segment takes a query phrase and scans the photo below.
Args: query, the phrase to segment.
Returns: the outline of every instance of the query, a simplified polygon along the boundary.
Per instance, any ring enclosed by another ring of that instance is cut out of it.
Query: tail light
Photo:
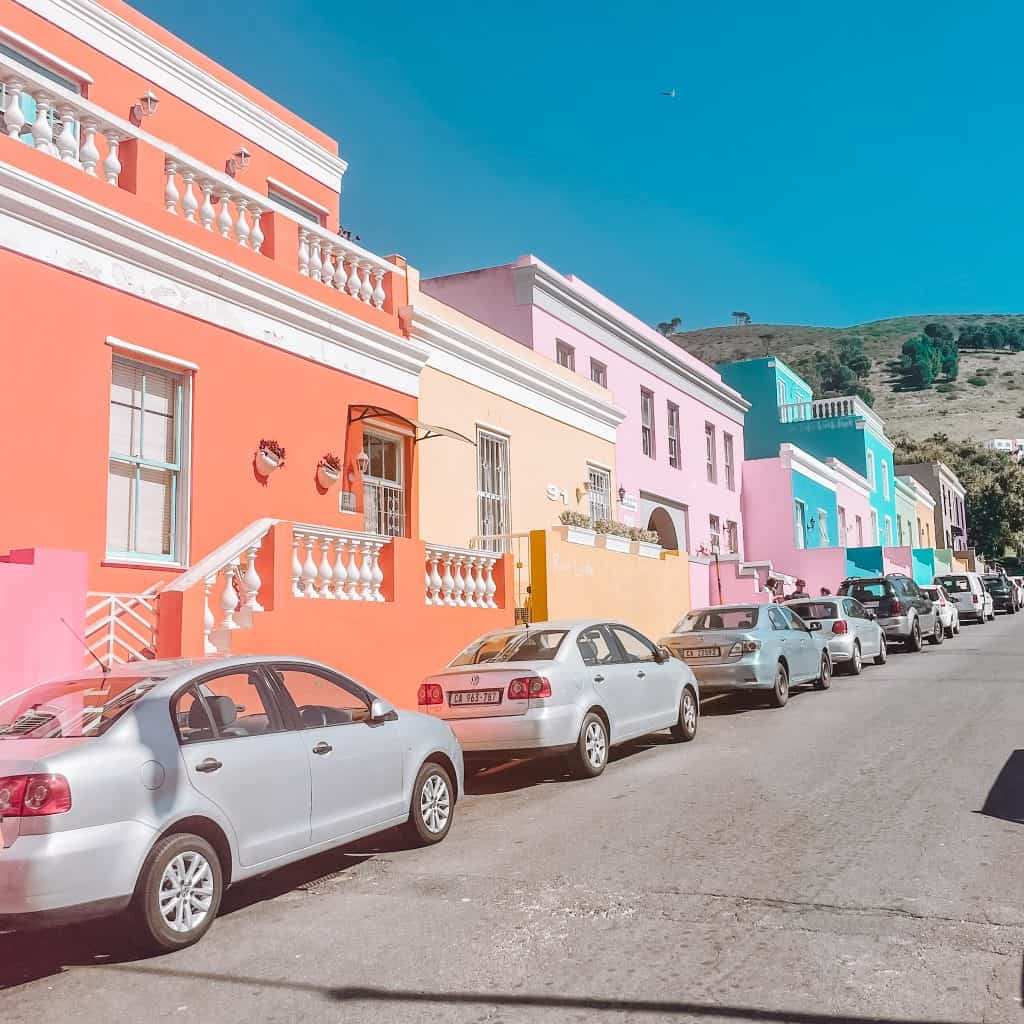
[[[441,686],[437,684],[422,684],[418,690],[418,704],[422,706],[438,705],[442,705],[444,701],[444,696]]]
[[[26,817],[54,815],[68,812],[72,805],[70,787],[65,776],[36,774],[4,777],[0,778],[0,816]]]
[[[902,613],[903,609],[899,598],[891,598],[890,611],[890,615],[898,615]]]
[[[979,599],[977,595],[978,594],[972,594],[972,602],[973,604],[977,604],[979,603]]]
[[[753,653],[760,649],[761,645],[761,641],[751,640],[744,641],[736,641],[733,645],[729,652],[729,656],[738,656],[744,654]]]
[[[522,677],[511,680],[508,686],[508,699],[516,699],[547,698],[553,696],[549,680],[544,677],[533,676],[531,677]]]
[[[832,631],[833,633],[839,635],[843,635],[848,633],[848,625],[846,621],[842,620],[838,620],[833,624]]]

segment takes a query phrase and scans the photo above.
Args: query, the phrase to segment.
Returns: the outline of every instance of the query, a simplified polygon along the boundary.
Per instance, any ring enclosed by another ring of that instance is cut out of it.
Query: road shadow
[[[990,789],[983,806],[978,813],[1018,824],[1024,824],[1024,750],[1018,749],[1011,754]]]
[[[770,705],[770,690],[765,689],[761,691],[741,691],[730,693],[717,694],[701,699],[701,717],[720,717],[749,712],[773,712],[779,710]],[[810,685],[802,685],[791,688],[788,701],[798,700],[807,694],[820,692]]]

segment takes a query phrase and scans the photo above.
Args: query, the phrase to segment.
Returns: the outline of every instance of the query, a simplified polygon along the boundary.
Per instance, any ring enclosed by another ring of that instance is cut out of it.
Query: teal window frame
[[[185,564],[179,549],[183,546],[179,531],[178,512],[184,467],[183,446],[183,424],[185,409],[184,401],[186,382],[185,376],[165,368],[115,355],[111,370],[118,363],[132,367],[141,374],[138,456],[116,452],[111,447],[108,457],[108,480],[111,466],[116,463],[133,467],[134,500],[131,512],[131,536],[137,540],[139,529],[139,505],[138,496],[143,470],[150,469],[170,473],[171,481],[170,510],[170,552],[166,554],[135,551],[106,550],[106,558],[116,561],[169,564]],[[155,373],[164,375],[172,380],[174,389],[173,405],[174,413],[174,462],[167,462],[143,458],[147,375]]]

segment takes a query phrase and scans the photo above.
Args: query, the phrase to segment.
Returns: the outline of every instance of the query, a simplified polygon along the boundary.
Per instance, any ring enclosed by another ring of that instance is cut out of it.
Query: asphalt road
[[[402,850],[392,839],[325,857],[231,891],[227,911],[199,947],[158,959],[135,959],[115,928],[99,925],[32,938],[0,936],[0,1019],[5,1022],[294,1021],[466,1022],[741,1021],[773,1022],[920,1021],[1018,1022],[1022,1013],[1024,920],[1024,624],[1023,615],[976,628],[919,655],[894,655],[887,666],[836,679],[830,692],[797,692],[783,711],[709,701],[695,743],[677,746],[660,737],[624,750],[596,782],[567,782],[556,764],[516,766],[476,780],[447,842],[430,850]]]

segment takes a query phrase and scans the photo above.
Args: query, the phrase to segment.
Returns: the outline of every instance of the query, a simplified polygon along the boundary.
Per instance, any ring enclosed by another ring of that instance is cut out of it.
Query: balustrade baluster
[[[346,256],[350,269],[346,285],[346,289],[351,296],[358,297],[359,292],[361,285],[361,281],[358,272],[358,261],[350,256]]]
[[[363,601],[371,601],[375,599],[373,593],[373,575],[371,566],[372,550],[372,542],[364,540],[360,543],[362,558],[362,564],[360,570],[360,584]]]
[[[253,219],[252,229],[250,235],[250,245],[253,251],[258,253],[261,252],[262,245],[265,239],[264,233],[261,227],[262,208],[254,205],[251,210]]]
[[[224,588],[220,596],[220,606],[222,614],[222,620],[218,628],[226,630],[233,630],[239,627],[235,619],[235,614],[240,602],[235,587],[235,581],[241,558],[235,557],[221,570],[224,578]]]
[[[370,268],[366,265],[360,266],[360,286],[358,298],[365,303],[369,303],[373,293],[373,286],[370,282]]]
[[[464,592],[463,594],[465,606],[470,607],[478,607],[476,595],[476,583],[474,572],[476,561],[475,557],[470,556],[466,556],[463,560]]]
[[[204,652],[208,654],[216,653],[216,649],[210,636],[215,626],[215,618],[210,605],[212,591],[216,581],[216,575],[211,575],[204,580]]]
[[[430,581],[430,603],[434,605],[439,605],[443,603],[440,595],[442,586],[442,578],[438,571],[438,564],[439,556],[437,551],[431,550],[429,553],[431,570],[429,579]]]
[[[59,115],[61,128],[55,143],[59,155],[62,160],[75,166],[80,166],[78,154],[79,150],[79,143],[77,126],[74,110],[67,105],[59,109]]]
[[[36,104],[36,116],[31,128],[31,133],[35,147],[38,151],[51,155],[57,155],[53,142],[53,135],[49,117],[53,102],[44,94],[37,94],[35,98]]]
[[[195,222],[199,203],[193,190],[194,172],[186,170],[182,172],[183,188],[181,200],[181,207],[187,222]]]
[[[319,575],[320,583],[319,594],[321,598],[333,600],[335,596],[332,589],[333,579],[333,568],[328,554],[332,539],[326,535],[321,538],[321,560],[319,568]]]
[[[384,579],[384,573],[380,566],[380,554],[383,547],[383,541],[374,541],[373,546],[371,571],[373,576],[372,587],[373,598],[377,602],[384,602],[385,600],[381,590]]]
[[[264,610],[258,599],[260,589],[262,585],[262,581],[256,569],[255,564],[259,552],[261,548],[263,538],[261,537],[246,549],[246,570],[241,579],[241,583],[244,595],[243,607],[250,612],[260,612]]]
[[[95,120],[87,119],[82,124],[83,139],[79,154],[79,159],[83,170],[87,175],[95,176],[95,170],[100,158],[100,153],[95,141],[95,136],[100,126]]]
[[[463,607],[466,605],[465,596],[465,581],[463,575],[463,569],[464,559],[462,555],[455,555],[453,559],[454,564],[453,573],[454,580],[453,593],[453,602],[456,606]]]
[[[229,205],[231,194],[228,190],[218,190],[218,196],[220,207],[216,222],[221,237],[226,239],[230,238],[233,225],[233,220]]]
[[[333,247],[329,244],[325,243],[323,246],[323,254],[321,276],[322,281],[330,286],[333,281],[335,270],[333,259]]]
[[[6,134],[12,138],[19,138],[28,121],[21,109],[20,100],[24,86],[22,82],[15,78],[5,80],[7,103],[4,112],[5,128]]]
[[[348,595],[351,600],[363,600],[359,587],[360,581],[360,569],[357,560],[357,554],[359,547],[359,542],[353,539],[350,543],[349,548],[349,559],[347,571],[348,583]]]
[[[175,179],[178,169],[177,164],[171,160],[167,160],[165,164],[166,184],[165,182],[164,197],[165,207],[168,213],[176,215],[177,211],[177,206],[180,198]]]
[[[316,239],[311,239],[310,244],[309,275],[311,279],[318,282],[322,280],[322,272],[323,266],[321,258],[321,243]]]
[[[455,585],[455,581],[452,572],[452,556],[444,551],[441,556],[443,568],[441,592],[442,590],[442,604],[453,607],[456,603],[452,596]]]
[[[251,231],[247,218],[248,199],[240,197],[235,200],[237,209],[237,218],[234,225],[234,231],[236,239],[241,247],[249,248],[249,238]]]
[[[318,577],[318,569],[313,557],[313,553],[317,539],[315,535],[310,534],[305,537],[306,545],[306,557],[302,568],[303,590],[303,597],[314,599],[319,597],[315,584]]]
[[[347,277],[344,265],[344,255],[343,250],[339,249],[337,253],[335,265],[335,270],[332,284],[335,289],[339,291],[344,291],[346,287]]]
[[[339,600],[348,600],[349,596],[346,590],[348,579],[348,573],[345,561],[345,555],[349,542],[347,538],[338,538],[335,547],[335,563],[333,571],[333,590],[335,598]]]
[[[371,298],[373,306],[378,309],[381,309],[386,299],[386,294],[382,283],[385,271],[380,268],[374,268],[372,272],[373,286]]]
[[[309,276],[309,261],[310,257],[309,244],[309,235],[306,229],[300,228],[299,234],[298,262],[300,275]]]
[[[102,165],[105,181],[112,186],[117,186],[122,167],[119,157],[119,146],[124,137],[114,131],[105,131],[108,149]]]
[[[202,202],[198,210],[199,220],[203,227],[208,231],[212,231],[212,227],[215,217],[215,212],[212,199],[213,186],[211,182],[204,180],[200,186],[203,196]]]
[[[299,555],[299,546],[303,538],[303,535],[293,530],[292,551],[292,562],[291,566],[292,576],[292,592],[295,597],[303,597],[302,580],[303,567]]]

